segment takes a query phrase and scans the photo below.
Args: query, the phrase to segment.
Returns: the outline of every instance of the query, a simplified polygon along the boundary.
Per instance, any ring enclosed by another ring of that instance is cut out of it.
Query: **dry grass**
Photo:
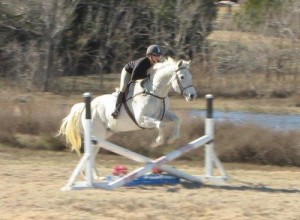
[[[56,136],[61,121],[68,113],[72,104],[81,101],[81,95],[76,95],[68,97],[50,94],[23,94],[15,93],[13,96],[10,92],[10,96],[3,94],[0,104],[1,109],[0,114],[0,118],[2,125],[0,128],[0,143],[8,144],[12,146],[33,149],[61,150],[65,149],[65,145],[64,141]],[[218,153],[223,160],[234,162],[240,162],[294,166],[300,166],[299,162],[300,154],[299,148],[300,138],[299,131],[291,132],[284,132],[272,131],[256,126],[250,125],[240,126],[227,123],[217,124],[216,131],[216,137],[217,143],[221,143]],[[204,129],[203,121],[199,121],[195,122],[186,112],[186,105],[182,99],[172,98],[172,108],[177,109],[177,114],[183,119],[182,132],[181,138],[174,145],[165,145],[157,151],[149,151],[148,147],[157,135],[156,130],[145,130],[116,134],[109,140],[115,143],[143,154],[156,157],[168,152],[172,149],[179,147],[203,135]],[[291,97],[284,99],[248,99],[250,100],[221,99],[217,98],[215,103],[218,109],[227,110],[260,111],[280,113],[300,113],[300,108],[295,105],[300,102],[299,97]],[[205,99],[200,99],[194,103],[189,103],[189,109],[205,109]],[[195,152],[186,155],[181,159],[191,160],[195,160]],[[202,157],[201,149],[196,154]]]
[[[54,219],[68,220],[89,219],[101,219],[105,220],[122,219],[141,219],[150,220],[175,219],[192,219],[246,220],[250,219],[265,220],[295,220],[300,218],[299,204],[300,186],[298,178],[300,172],[300,168],[286,168],[271,166],[259,166],[240,164],[224,164],[228,173],[232,178],[227,186],[200,185],[186,184],[170,186],[147,187],[120,188],[114,191],[94,190],[61,192],[60,189],[66,182],[78,161],[77,155],[63,152],[39,151],[12,148],[0,147],[0,191],[1,219],[5,220]],[[99,155],[98,162],[102,174],[106,175],[112,173],[112,168],[116,163],[126,165],[131,169],[134,165],[125,161],[121,157]],[[195,174],[201,174],[203,170],[200,162],[177,161],[173,164],[178,168]]]
[[[286,132],[278,131],[274,131],[254,125],[244,125],[236,126],[230,123],[222,123],[216,126],[216,141],[220,158],[224,161],[239,162],[280,165],[287,166],[300,166],[299,157],[300,159],[300,131],[294,131]]]
[[[300,166],[300,131],[294,131],[285,132],[279,131],[274,131],[254,125],[237,125],[227,122],[222,122],[215,125],[215,141],[217,148],[217,152],[222,161],[233,162],[238,162],[288,166]],[[155,151],[148,148],[150,142],[155,139],[156,132],[146,130],[135,132],[130,132],[121,134],[117,134],[110,138],[110,141],[140,153],[156,157],[164,155],[172,150],[180,147],[204,134],[204,125],[202,121],[197,122],[193,119],[187,117],[189,116],[179,112],[180,116],[185,119],[181,129],[182,131],[181,138],[172,145],[165,145]],[[182,160],[195,161],[200,158],[203,159],[203,149],[198,149],[181,157]]]
[[[211,53],[208,61],[202,65],[196,63],[192,66],[193,70],[197,74],[195,78],[196,83],[199,87],[199,91],[203,94],[210,92],[223,97],[249,97],[247,98],[262,97],[267,98],[272,97],[283,98],[291,95],[295,95],[299,96],[300,87],[299,68],[299,49],[300,44],[299,40],[285,37],[271,37],[266,35],[239,31],[234,29],[230,31],[226,30],[214,30],[208,37],[211,46]],[[195,71],[202,70],[198,73]]]
[[[299,40],[295,39],[292,40],[288,38],[279,38],[262,35],[260,35],[256,33],[251,33],[235,31],[221,30],[215,30],[209,35],[208,40],[220,41],[227,42],[242,42],[243,44],[250,45],[255,45],[259,43],[263,45],[273,46],[276,45],[294,46],[295,44],[299,46],[300,43]]]

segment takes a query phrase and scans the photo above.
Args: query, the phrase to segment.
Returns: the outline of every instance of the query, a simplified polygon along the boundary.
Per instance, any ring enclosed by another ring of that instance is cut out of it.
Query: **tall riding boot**
[[[123,92],[119,92],[118,96],[117,97],[115,108],[114,112],[110,115],[115,119],[117,119],[122,105],[122,103],[124,99],[124,94]]]

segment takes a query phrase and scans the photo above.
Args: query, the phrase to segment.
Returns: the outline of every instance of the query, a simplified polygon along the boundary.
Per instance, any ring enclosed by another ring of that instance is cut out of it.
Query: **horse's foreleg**
[[[151,145],[151,147],[155,148],[153,147],[157,147],[163,144],[164,142],[165,144],[165,130],[164,132],[165,123],[161,121],[158,121],[157,123],[158,135],[155,141],[155,143],[154,141]]]
[[[165,114],[165,121],[166,119],[174,123],[174,127],[172,131],[171,136],[168,138],[167,143],[170,144],[171,144],[180,137],[180,129],[181,121],[179,117],[174,113],[171,111],[167,111]]]
[[[152,128],[156,127],[158,130],[158,135],[154,143],[151,144],[151,147],[156,147],[162,145],[165,141],[165,133],[163,128],[165,127],[165,123],[156,119],[150,117],[144,116],[142,116],[143,122],[141,122],[141,126],[145,127],[146,128]]]

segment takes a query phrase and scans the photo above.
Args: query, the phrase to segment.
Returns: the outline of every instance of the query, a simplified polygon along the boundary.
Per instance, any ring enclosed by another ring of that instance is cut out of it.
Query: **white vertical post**
[[[207,113],[205,121],[205,135],[206,135],[211,137],[211,141],[206,144],[205,149],[205,172],[206,176],[213,176],[214,162],[214,130],[213,111],[213,95],[209,94],[205,96],[207,104]]]
[[[93,177],[94,158],[93,155],[93,147],[91,137],[92,130],[91,115],[91,101],[92,97],[91,93],[84,93],[83,95],[85,103],[85,113],[84,128],[84,154],[86,155],[87,159],[85,170],[86,174],[86,182],[88,187],[92,187],[94,182]]]

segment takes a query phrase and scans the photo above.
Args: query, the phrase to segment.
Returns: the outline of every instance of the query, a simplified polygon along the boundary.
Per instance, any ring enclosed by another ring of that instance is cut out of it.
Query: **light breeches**
[[[121,92],[125,92],[127,86],[131,79],[131,74],[126,71],[125,68],[123,68],[121,73],[120,86],[120,90]]]

